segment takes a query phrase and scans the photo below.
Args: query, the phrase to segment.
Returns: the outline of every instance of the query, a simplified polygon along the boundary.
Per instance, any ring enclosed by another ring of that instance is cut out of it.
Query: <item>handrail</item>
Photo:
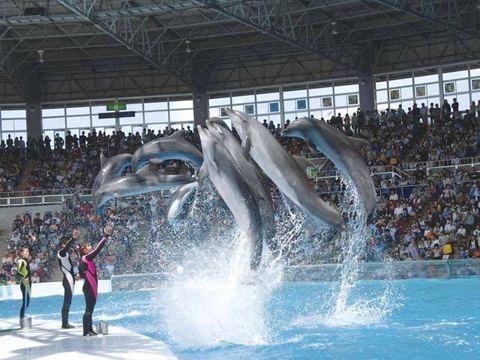
[[[28,197],[35,196],[57,195],[68,194],[73,194],[77,192],[86,192],[90,193],[92,191],[89,189],[81,189],[70,188],[66,189],[52,189],[32,190],[12,191],[4,192],[0,192],[0,198]]]

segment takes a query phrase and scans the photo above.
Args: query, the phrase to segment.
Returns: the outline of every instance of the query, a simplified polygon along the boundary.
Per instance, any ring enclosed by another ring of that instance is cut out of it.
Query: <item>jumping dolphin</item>
[[[170,190],[181,185],[195,181],[194,177],[182,175],[150,175],[144,176],[136,174],[130,174],[125,176],[115,179],[105,183],[98,189],[93,197],[95,207],[97,211],[103,207],[107,201],[117,198],[139,195],[145,193],[163,190]]]
[[[189,162],[196,167],[200,167],[203,161],[203,157],[200,151],[192,144],[178,135],[173,134],[172,136],[153,140],[143,145],[136,150],[132,158],[132,167],[134,171],[137,171],[151,161],[154,160],[164,161],[169,160],[181,160]]]
[[[308,117],[295,120],[283,132],[283,136],[292,137],[299,137],[314,144],[317,150],[321,152],[335,164],[339,171],[350,178],[357,189],[362,201],[367,216],[371,214],[375,208],[376,202],[376,195],[374,185],[368,168],[358,149],[358,144],[365,144],[366,140],[353,141],[339,130],[320,120]]]
[[[238,134],[242,140],[243,149],[247,156],[250,155],[267,176],[277,185],[280,190],[298,206],[311,215],[315,219],[321,222],[338,227],[345,225],[343,219],[335,209],[324,201],[316,194],[303,171],[293,157],[286,152],[280,144],[264,126],[257,121],[250,118],[242,112],[226,109]]]
[[[167,217],[168,222],[172,223],[182,212],[184,208],[191,200],[195,196],[196,190],[198,186],[198,182],[195,181],[181,186],[176,189],[171,195],[171,200],[168,206]]]
[[[101,168],[95,179],[94,183],[92,187],[92,195],[94,195],[98,188],[104,184],[104,183],[116,178],[120,177],[125,170],[131,165],[132,155],[130,154],[121,154],[108,158],[104,156],[102,151],[100,156]]]
[[[236,165],[235,161],[225,145],[217,141],[209,129],[198,126],[197,128],[200,136],[205,162],[207,163],[208,173],[211,181],[218,192],[232,213],[240,228],[251,244],[251,258],[250,265],[251,269],[257,269],[261,259],[263,242],[261,216],[259,208],[249,187]]]
[[[224,144],[232,156],[242,176],[250,188],[259,207],[262,218],[262,222],[265,241],[274,251],[272,241],[275,235],[274,213],[272,196],[269,188],[255,164],[248,160],[244,155],[240,144],[228,128],[222,128],[219,124],[208,121],[208,128],[211,129],[210,133],[214,136],[216,140]]]
[[[315,167],[315,164],[309,159],[305,157],[297,155],[293,155],[293,157],[305,173],[306,173],[308,168],[313,167]]]

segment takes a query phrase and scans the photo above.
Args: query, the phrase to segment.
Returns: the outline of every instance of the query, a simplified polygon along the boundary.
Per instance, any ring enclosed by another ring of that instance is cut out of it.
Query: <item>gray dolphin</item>
[[[136,150],[132,158],[132,168],[137,171],[148,163],[153,160],[163,161],[170,160],[181,160],[189,162],[195,166],[200,167],[203,161],[202,153],[192,144],[181,137],[181,133],[177,136],[175,132],[172,136],[153,140],[143,145]]]
[[[314,144],[317,150],[321,152],[335,164],[339,171],[350,178],[357,189],[362,201],[367,216],[371,214],[375,208],[376,204],[376,194],[373,182],[369,171],[367,165],[358,149],[358,145],[369,144],[364,140],[353,141],[339,130],[320,120],[308,117],[295,120],[283,132],[283,136],[292,137],[299,137]]]
[[[117,198],[139,195],[145,193],[163,190],[170,190],[181,185],[195,181],[194,177],[182,175],[148,175],[144,176],[137,174],[130,174],[125,176],[112,180],[103,184],[96,192],[93,198],[95,207],[97,211],[105,205],[107,201]]]
[[[319,221],[331,225],[339,227],[344,225],[343,219],[337,211],[331,206],[322,200],[314,191],[305,174],[292,156],[286,152],[282,146],[263,125],[254,119],[252,119],[242,112],[226,109],[238,134],[242,140],[243,149],[246,154],[250,154],[253,159],[263,171],[278,187],[284,194],[298,206]]]
[[[188,204],[195,194],[198,186],[198,182],[196,181],[181,186],[176,189],[171,195],[171,199],[168,206],[167,217],[168,222],[171,223],[177,218],[183,210],[185,206]]]
[[[293,155],[293,157],[305,173],[306,173],[308,168],[311,167],[315,167],[315,166],[311,160],[305,157],[297,155]]]
[[[218,123],[207,122],[208,126],[216,140],[224,144],[232,156],[242,176],[249,186],[259,207],[262,218],[262,222],[265,242],[274,250],[272,241],[275,235],[276,229],[274,221],[274,213],[273,202],[270,190],[262,175],[254,163],[250,161],[244,156],[241,145],[228,128],[222,128]]]
[[[121,154],[113,156],[109,158],[105,157],[102,151],[100,156],[101,168],[95,179],[94,183],[92,187],[92,195],[94,195],[98,188],[104,184],[104,183],[116,178],[120,177],[125,170],[131,165],[132,155],[130,154]]]
[[[263,239],[261,217],[260,210],[248,185],[245,181],[237,166],[235,161],[225,145],[217,141],[211,133],[210,129],[199,126],[197,128],[199,133],[205,161],[207,165],[209,177],[214,186],[232,213],[242,231],[250,242],[251,246],[251,258],[250,265],[251,269],[256,269],[260,263],[262,252]]]

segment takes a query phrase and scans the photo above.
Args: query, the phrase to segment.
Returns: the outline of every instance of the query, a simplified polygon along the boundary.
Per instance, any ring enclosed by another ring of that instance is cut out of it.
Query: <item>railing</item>
[[[18,191],[0,192],[0,198],[13,198],[24,197],[37,196],[52,195],[73,194],[79,191],[85,192],[91,192],[88,189],[84,190],[80,190],[71,188],[73,189],[54,189],[44,190],[46,189],[38,190],[28,190]]]
[[[49,205],[60,204],[64,202],[69,198],[76,194],[80,196],[82,200],[87,201],[91,198],[90,194],[90,190],[80,190],[70,193],[54,193],[42,195],[32,195],[12,197],[4,197],[0,198],[0,207],[24,206],[45,205]]]
[[[475,157],[458,158],[442,160],[402,163],[401,168],[406,172],[410,172],[419,170],[425,170],[427,174],[433,170],[440,170],[450,168],[471,167],[480,166],[480,156]]]

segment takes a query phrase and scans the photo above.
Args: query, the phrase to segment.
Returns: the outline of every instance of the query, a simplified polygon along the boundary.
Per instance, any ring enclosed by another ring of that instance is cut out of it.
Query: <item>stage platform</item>
[[[177,358],[165,344],[137,333],[132,332],[124,328],[112,326],[108,329],[109,335],[99,335],[95,337],[83,337],[81,325],[75,324],[76,328],[65,330],[59,328],[59,322],[48,321],[33,318],[33,328],[20,330],[17,319],[0,320],[1,325],[0,336],[0,359],[18,360],[37,359],[47,359],[51,360],[58,359],[77,359],[81,360],[94,359],[109,359],[113,360],[120,359],[163,360],[177,360]]]

